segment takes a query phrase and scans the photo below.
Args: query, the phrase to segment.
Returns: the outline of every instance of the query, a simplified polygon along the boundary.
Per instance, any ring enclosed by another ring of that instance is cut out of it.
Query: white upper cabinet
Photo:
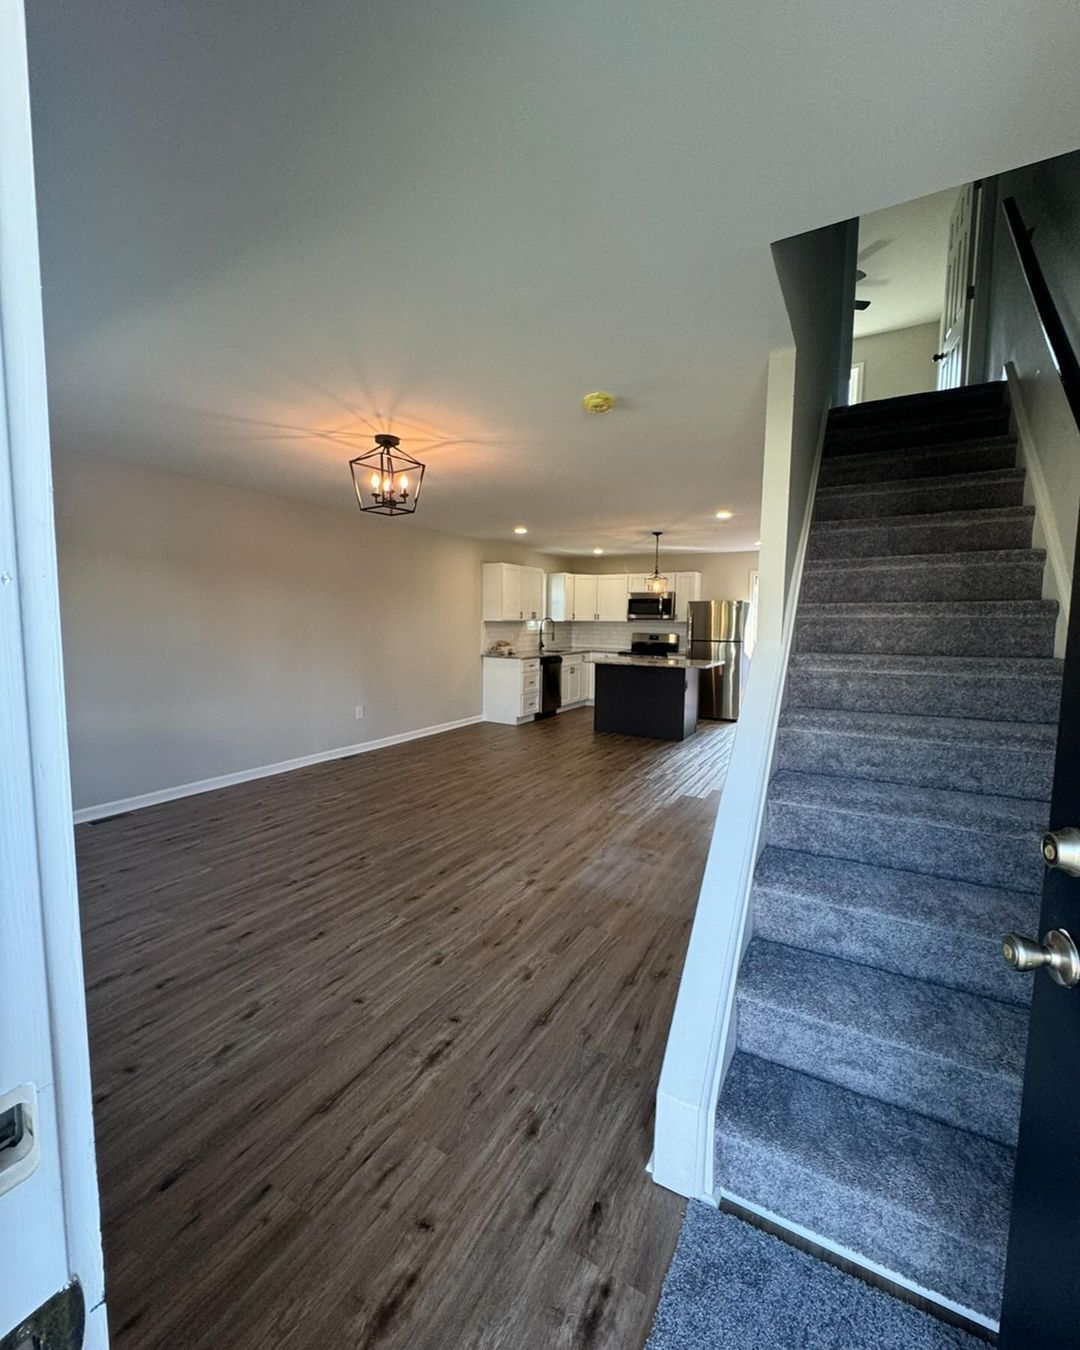
[[[585,620],[594,621],[597,617],[598,578],[594,575],[575,574],[573,578],[574,587],[573,596],[572,617],[577,621]]]
[[[545,575],[542,569],[530,567],[521,568],[522,576],[521,608],[524,619],[540,619],[545,617]]]
[[[643,593],[646,589],[646,578],[647,574],[629,574],[627,580],[627,585],[628,593]]]
[[[492,563],[482,566],[483,592],[483,620],[488,621],[517,620],[524,618],[523,599],[523,570],[519,565]]]
[[[626,574],[612,574],[597,577],[597,613],[599,620],[613,622],[627,622],[628,578]]]
[[[513,564],[491,563],[482,565],[483,609],[482,618],[489,622],[536,619],[544,618],[544,572],[540,569]]]
[[[567,573],[552,573],[547,575],[547,601],[546,616],[558,622],[569,621],[572,617],[574,594],[574,577]]]
[[[672,579],[675,593],[675,610],[674,617],[675,621],[688,622],[688,603],[701,599],[701,574],[697,572],[677,572]]]

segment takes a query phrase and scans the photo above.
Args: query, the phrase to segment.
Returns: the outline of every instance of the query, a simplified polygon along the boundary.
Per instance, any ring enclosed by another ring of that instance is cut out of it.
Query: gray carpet
[[[1005,387],[993,384],[832,411],[827,429],[765,824],[765,846],[754,875],[752,932],[737,989],[736,1050],[717,1109],[714,1157],[718,1187],[981,1315],[996,1318],[1000,1299],[1030,986],[1006,969],[1000,955],[1001,934],[1033,924],[1044,874],[1038,839],[1047,822],[1062,668],[1053,656],[1056,604],[1041,597],[1044,552],[1035,548]]]
[[[647,1350],[983,1350],[985,1344],[738,1220],[698,1202],[688,1204],[683,1230],[663,1289]]]

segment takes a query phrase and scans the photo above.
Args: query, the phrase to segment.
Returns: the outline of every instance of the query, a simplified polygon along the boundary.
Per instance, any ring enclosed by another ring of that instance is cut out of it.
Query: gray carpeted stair
[[[761,855],[754,879],[754,936],[799,947],[1026,1007],[1030,999],[1031,983],[1017,979],[1001,960],[1000,935],[1011,930],[1028,931],[1038,916],[1038,897],[1031,893],[974,885],[969,883],[769,846]]]
[[[1030,984],[1007,970],[999,954],[1002,932],[1032,926],[1043,876],[1038,841],[1047,820],[1062,672],[1053,654],[1056,605],[1041,599],[1045,554],[1031,548],[1033,509],[1023,505],[1024,472],[1017,468],[1004,386],[988,385],[837,411],[829,418],[760,857],[753,885],[753,933],[740,974],[736,1002],[737,1050],[717,1109],[717,1187],[988,1321],[997,1316]]]
[[[737,1200],[764,1209],[910,1280],[925,1290],[942,1293],[961,1306],[977,1311],[998,1307],[1004,1262],[1014,1151],[970,1130],[961,1130],[825,1080],[740,1052],[733,1058],[717,1114],[715,1169],[717,1185]]]
[[[914,602],[801,603],[793,643],[795,651],[932,655],[999,656],[1042,656],[1051,654],[1058,607],[1053,600]]]
[[[897,715],[884,712],[855,712],[809,709],[786,709],[780,721],[777,765],[782,769],[981,793],[1049,800],[1053,774],[1055,727],[1042,724],[1000,722],[928,716]]]
[[[870,557],[954,551],[1009,550],[1030,546],[1034,513],[1032,505],[917,515],[823,521],[816,524],[808,540],[807,559]]]
[[[1027,1010],[980,996],[758,938],[749,948],[738,991],[738,1049],[961,1128],[972,1129],[1001,1143],[1014,1144],[1019,1120],[1021,1076],[1027,1021]]]
[[[818,559],[808,562],[804,571],[802,595],[803,602],[946,601],[1019,599],[1038,600],[1041,594],[1046,552],[1032,549],[935,554],[893,555],[855,559]]]

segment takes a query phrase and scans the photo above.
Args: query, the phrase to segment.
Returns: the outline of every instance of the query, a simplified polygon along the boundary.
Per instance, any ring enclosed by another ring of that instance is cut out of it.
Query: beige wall
[[[477,715],[481,711],[480,562],[504,560],[553,567],[551,558],[513,545],[489,544],[425,530],[414,521],[360,516],[104,459],[60,457],[55,465],[57,525],[73,790],[78,809]],[[354,718],[356,704],[366,707],[363,721]]]
[[[665,555],[661,549],[661,567],[667,576],[676,571],[700,571],[702,575],[702,599],[749,599],[749,580],[751,571],[757,568],[759,554],[755,551],[720,553],[670,553]],[[588,574],[653,571],[654,555],[650,554],[593,557],[556,558],[549,569]]]
[[[862,401],[869,401],[934,390],[936,382],[936,374],[932,357],[937,348],[940,327],[936,321],[856,339],[853,344],[852,363],[864,362]]]

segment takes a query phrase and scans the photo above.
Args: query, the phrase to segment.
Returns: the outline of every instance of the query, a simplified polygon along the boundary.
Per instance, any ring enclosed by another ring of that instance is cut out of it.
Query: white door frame
[[[107,1348],[97,1175],[94,1155],[92,1105],[68,763],[38,251],[23,0],[0,0],[0,353],[5,446],[0,440],[0,472],[9,475],[16,567],[4,569],[18,596],[17,622],[6,622],[0,640],[22,665],[26,692],[26,737],[30,746],[33,831],[36,848],[48,1016],[51,1028],[53,1098],[63,1200],[66,1272],[81,1283],[88,1314],[84,1344],[90,1350]]]

